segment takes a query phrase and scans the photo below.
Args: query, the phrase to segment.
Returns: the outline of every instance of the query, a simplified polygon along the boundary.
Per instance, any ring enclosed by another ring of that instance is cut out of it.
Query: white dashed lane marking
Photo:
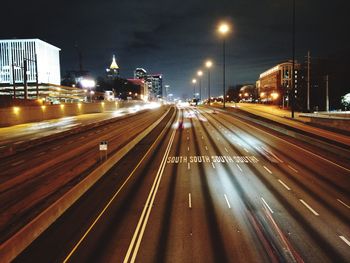
[[[271,170],[270,170],[265,166],[263,166],[265,170],[269,172],[271,174],[272,174]]]
[[[346,203],[339,199],[336,200],[346,207],[350,209],[350,206],[346,204]]]
[[[289,168],[295,172],[298,173],[298,171],[294,168],[292,166],[288,165]]]
[[[289,192],[291,190],[282,180],[278,179],[279,183],[282,184]]]
[[[302,199],[299,199],[302,204],[311,211],[314,215],[319,216],[319,214],[309,205]]]

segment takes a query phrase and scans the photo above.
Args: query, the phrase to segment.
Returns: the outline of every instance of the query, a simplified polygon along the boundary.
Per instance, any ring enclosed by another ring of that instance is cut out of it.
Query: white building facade
[[[14,39],[12,40],[0,40],[0,86],[8,85],[12,86],[14,83],[19,86],[24,84],[25,72],[25,63],[27,70],[26,74],[27,76],[27,84],[36,83],[37,79],[39,84],[53,84],[60,85],[61,80],[60,71],[60,62],[59,55],[60,49],[39,39]]]

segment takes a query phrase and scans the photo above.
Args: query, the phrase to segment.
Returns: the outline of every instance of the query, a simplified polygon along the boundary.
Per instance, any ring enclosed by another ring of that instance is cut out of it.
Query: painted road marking
[[[298,173],[298,170],[297,170],[291,166],[289,164],[288,166],[289,168],[295,172]]]
[[[350,209],[350,206],[346,204],[346,203],[339,199],[336,200],[346,207]]]
[[[273,173],[265,166],[263,166],[265,170],[269,172],[271,174]]]
[[[227,148],[226,147],[224,148],[226,152],[228,152]]]
[[[145,154],[123,183],[120,187],[115,193],[93,222],[89,227],[84,234],[73,248],[66,257],[63,261],[63,263],[64,263],[68,262],[71,257],[88,235],[102,216],[110,206],[115,199],[119,194],[120,192],[124,187],[140,166],[144,160],[149,154],[155,145],[159,140],[163,133],[160,133],[157,138],[149,148]],[[175,133],[174,130],[172,135],[176,134]],[[170,139],[171,140],[172,136]]]
[[[319,216],[319,214],[309,205],[302,199],[299,199],[301,203],[311,211],[314,215]]]
[[[339,236],[349,247],[350,245],[350,241],[349,241],[343,236]]]
[[[189,145],[187,148],[187,149],[189,153]]]
[[[190,163],[188,163],[188,170],[190,170]]]
[[[275,213],[273,211],[264,199],[262,196],[261,199],[266,206],[269,210],[271,213]]]
[[[173,131],[162,160],[155,178],[151,189],[148,196],[141,215],[131,241],[123,262],[128,262],[131,255],[130,262],[135,262],[135,261],[139,248],[144,232],[146,228],[151,211],[153,206],[154,200],[158,190],[166,164],[166,160],[169,154],[172,145],[174,140],[176,130]]]
[[[240,164],[236,164],[239,170],[242,172],[242,170],[240,166],[238,165]]]
[[[249,152],[245,147],[244,149],[248,154]]]
[[[269,136],[271,136],[292,146],[310,154],[318,158],[334,165],[337,166],[337,167],[350,172],[350,169],[347,168],[338,164],[323,157],[308,150],[294,144],[290,142],[272,134],[263,130],[252,125],[237,119],[239,122],[244,124],[256,130],[258,130],[265,134]]]
[[[205,148],[208,152],[208,147],[206,146],[205,147]]]
[[[278,179],[278,180],[289,192],[291,190],[282,180]]]
[[[214,163],[211,163],[213,168],[215,169],[215,167]]]
[[[167,163],[175,164],[188,163],[188,162],[193,163],[207,163],[211,162],[216,163],[257,163],[260,161],[254,156],[237,156],[225,155],[221,156],[213,155],[214,156],[206,155],[193,155],[189,156],[185,155],[181,155],[179,156],[168,156],[167,161]]]
[[[192,208],[192,202],[191,197],[191,193],[189,193],[188,196],[188,202],[189,208]]]
[[[24,162],[26,160],[21,160],[16,162],[15,162],[10,165],[12,166],[16,166]]]
[[[14,143],[15,145],[18,144],[25,142],[22,140],[20,141],[18,141]]]
[[[47,152],[42,152],[35,155],[37,157],[45,154]]]
[[[189,137],[187,135],[187,140],[189,140]]]
[[[203,135],[202,137],[201,135],[201,139],[204,139]]]
[[[227,204],[229,208],[231,208],[230,204],[226,195],[225,193],[224,195],[225,199]]]

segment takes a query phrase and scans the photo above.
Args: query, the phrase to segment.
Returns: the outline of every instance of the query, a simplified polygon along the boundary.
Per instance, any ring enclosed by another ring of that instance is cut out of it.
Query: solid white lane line
[[[289,164],[288,166],[289,168],[295,172],[298,173],[298,170],[297,170],[291,166]]]
[[[350,245],[350,241],[348,240],[343,236],[339,236],[349,247]]]
[[[271,174],[273,173],[265,166],[263,166],[265,170],[269,172]]]
[[[145,229],[148,222],[149,216],[152,209],[155,197],[158,190],[165,166],[167,157],[168,157],[170,150],[174,140],[176,130],[174,130],[169,141],[167,148],[165,152],[160,166],[147,199],[143,210],[135,231],[127,252],[123,262],[128,262],[130,256],[132,253],[131,262],[135,262],[138,251]],[[136,240],[136,245],[135,243]]]
[[[272,209],[271,208],[264,199],[262,196],[261,199],[266,206],[272,214],[273,213],[274,213]]]
[[[190,163],[188,163],[188,170],[190,170]]]
[[[24,162],[26,160],[21,160],[16,162],[15,162],[10,165],[12,166],[16,166]]]
[[[242,172],[242,171],[241,167],[237,164],[236,164],[239,170]]]
[[[249,152],[245,147],[244,149],[248,154]]]
[[[189,145],[187,148],[188,152],[189,150]]]
[[[225,193],[224,195],[225,199],[229,208],[231,208],[230,204],[226,195]]]
[[[319,216],[319,214],[309,205],[302,199],[299,199],[301,203],[311,211],[314,215]]]
[[[278,180],[289,192],[291,190],[282,180],[278,179]]]
[[[191,193],[189,193],[188,196],[188,201],[189,205],[188,203],[190,209],[191,207],[192,209],[192,202],[191,197]]]
[[[139,162],[120,187],[115,193],[93,222],[81,238],[69,253],[63,261],[63,263],[64,263],[68,262],[71,257],[88,235],[97,223],[102,216],[103,216],[105,212],[119,194],[120,192],[128,182],[130,179],[134,174],[144,160],[148,155],[152,149],[153,147],[158,141],[162,133],[160,133],[157,138],[149,148],[145,154]]]
[[[228,152],[227,148],[226,147],[224,148],[226,152]]]
[[[346,203],[339,199],[336,200],[346,207],[350,209],[350,206],[346,204]]]
[[[215,167],[214,163],[211,163],[213,168],[215,169]]]
[[[208,152],[208,147],[206,146],[205,147],[205,148]]]

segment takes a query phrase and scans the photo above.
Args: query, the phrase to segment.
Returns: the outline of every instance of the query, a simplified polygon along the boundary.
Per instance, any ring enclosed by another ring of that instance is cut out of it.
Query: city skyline
[[[70,4],[70,8],[62,8],[60,3],[52,3],[55,13],[48,15],[40,11],[50,7],[44,2],[28,3],[20,1],[22,8],[17,10],[17,4],[5,3],[5,20],[11,20],[11,11],[17,12],[16,19],[3,29],[2,38],[40,38],[61,48],[61,67],[63,75],[66,70],[78,69],[77,44],[83,55],[83,68],[89,70],[96,76],[102,75],[106,67],[110,62],[110,58],[114,53],[119,64],[121,76],[131,77],[135,68],[142,67],[151,72],[160,72],[164,75],[166,83],[170,85],[171,92],[179,96],[185,95],[190,96],[192,78],[200,68],[204,68],[203,62],[210,57],[214,63],[212,71],[213,95],[220,95],[221,87],[221,38],[215,33],[218,22],[228,20],[233,26],[233,32],[229,36],[227,42],[227,85],[255,82],[261,72],[280,62],[291,58],[291,1],[221,1],[221,3],[200,2],[194,0],[188,1],[178,9],[175,1],[160,2],[155,0],[146,4],[133,1],[114,3],[106,1],[100,2],[89,1],[85,2],[76,1]],[[296,0],[296,59],[302,59],[310,49],[312,56],[325,57],[346,50],[349,45],[346,35],[342,33],[342,28],[348,24],[345,14],[345,2],[337,0],[330,4],[313,1],[305,3]],[[29,9],[31,19],[25,19]],[[26,20],[26,27],[22,26]]]

